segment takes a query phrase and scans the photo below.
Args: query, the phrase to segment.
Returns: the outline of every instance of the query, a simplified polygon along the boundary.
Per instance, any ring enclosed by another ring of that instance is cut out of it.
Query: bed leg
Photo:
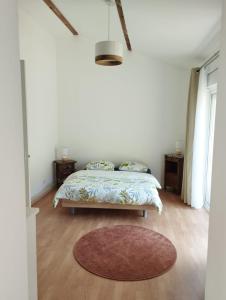
[[[76,213],[76,208],[74,207],[70,207],[70,212],[72,216],[73,214],[73,217]]]
[[[147,210],[143,210],[143,216],[146,220],[147,219],[148,213],[148,211]]]

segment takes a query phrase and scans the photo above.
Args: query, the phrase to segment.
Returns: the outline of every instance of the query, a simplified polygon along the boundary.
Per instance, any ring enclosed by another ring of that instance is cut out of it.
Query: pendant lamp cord
[[[108,5],[108,40],[110,40],[110,2]]]

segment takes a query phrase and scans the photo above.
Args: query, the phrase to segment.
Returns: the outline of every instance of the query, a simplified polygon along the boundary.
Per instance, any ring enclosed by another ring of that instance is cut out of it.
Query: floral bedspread
[[[157,188],[161,188],[160,184],[154,176],[149,174],[135,172],[117,171],[87,170],[81,170],[70,175],[64,182],[57,192],[53,201],[53,206],[56,207],[60,199],[66,199],[74,201],[79,201],[100,202],[121,204],[142,205],[154,205],[160,213],[162,210],[162,203],[158,193]]]

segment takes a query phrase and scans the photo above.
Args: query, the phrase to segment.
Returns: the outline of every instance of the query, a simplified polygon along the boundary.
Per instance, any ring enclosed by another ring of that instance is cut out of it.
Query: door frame
[[[29,156],[28,138],[28,134],[27,115],[27,108],[26,89],[25,69],[25,62],[24,60],[20,60],[21,74],[21,79],[22,99],[22,106],[23,126],[23,130],[24,150],[24,157],[25,177],[25,190],[26,202],[26,206],[30,208],[31,206],[31,201],[30,182],[29,166],[29,162],[30,154]]]

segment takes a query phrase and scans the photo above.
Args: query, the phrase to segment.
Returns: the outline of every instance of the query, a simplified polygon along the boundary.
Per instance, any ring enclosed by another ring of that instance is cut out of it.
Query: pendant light
[[[110,6],[112,5],[112,1],[110,0],[105,0],[106,3],[107,1],[108,9],[108,40],[104,41],[97,42],[95,48],[95,63],[99,65],[106,66],[114,66],[122,64],[123,60],[123,47],[121,43],[116,41],[110,41]]]

